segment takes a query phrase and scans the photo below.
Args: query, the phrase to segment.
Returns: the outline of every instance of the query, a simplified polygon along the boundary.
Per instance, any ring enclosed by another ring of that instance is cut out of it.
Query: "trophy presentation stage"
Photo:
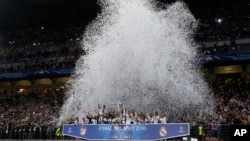
[[[189,123],[169,123],[165,124],[64,124],[63,127],[63,134],[64,136],[68,136],[85,139],[88,140],[140,140],[156,140],[173,138],[178,137],[186,136],[190,135],[190,127]]]

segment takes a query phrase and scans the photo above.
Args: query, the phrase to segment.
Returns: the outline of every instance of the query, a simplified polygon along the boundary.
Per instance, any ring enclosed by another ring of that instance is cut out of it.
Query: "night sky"
[[[95,0],[0,0],[0,29],[13,29],[33,26],[50,25],[58,25],[64,24],[84,21],[88,21],[92,19],[96,16],[96,12],[98,7]]]
[[[37,26],[47,26],[60,25],[79,22],[88,22],[93,19],[94,19],[98,10],[97,0],[0,0],[0,29],[3,30],[26,28]],[[224,1],[225,5],[222,6],[226,6],[232,2],[224,0],[204,0],[196,2],[193,0],[183,0],[189,7],[192,12],[195,11],[202,14],[202,10],[211,6],[216,6],[218,1]],[[170,3],[175,0],[158,0],[166,3]],[[248,0],[237,0],[236,2],[242,1],[245,2]]]

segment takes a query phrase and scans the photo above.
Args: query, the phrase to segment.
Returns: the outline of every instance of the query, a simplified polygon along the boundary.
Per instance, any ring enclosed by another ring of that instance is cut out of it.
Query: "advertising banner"
[[[4,73],[0,74],[0,79],[5,79],[22,78],[32,77],[43,76],[49,76],[54,75],[52,76],[67,74],[73,74],[74,72],[74,68],[65,68],[63,69],[45,69],[33,71],[16,72],[12,73]]]
[[[94,125],[88,124],[67,124],[63,125],[63,134],[67,136],[75,137],[90,140],[125,140],[123,139],[130,140],[156,140],[165,139],[183,136],[186,136],[190,134],[190,130],[189,123],[171,123],[167,124],[98,124]]]
[[[222,62],[231,61],[235,61],[250,60],[250,52],[246,52],[244,53],[230,54],[214,55],[207,55],[203,57],[202,57],[198,60],[205,62]]]

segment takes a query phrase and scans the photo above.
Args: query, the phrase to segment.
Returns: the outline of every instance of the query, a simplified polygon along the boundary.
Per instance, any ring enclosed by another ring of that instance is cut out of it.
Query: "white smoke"
[[[209,87],[202,77],[198,70],[198,65],[195,61],[197,45],[193,42],[193,35],[197,25],[196,20],[183,2],[178,1],[162,9],[156,7],[156,2],[149,0],[103,0],[99,2],[102,9],[96,20],[91,23],[87,28],[84,35],[82,43],[82,48],[87,51],[87,55],[82,56],[77,62],[75,74],[68,83],[67,93],[67,97],[60,113],[60,122],[72,116],[72,115],[81,117],[88,112],[92,112],[97,111],[97,104],[105,104],[108,109],[116,109],[119,100],[129,109],[144,111],[151,109],[159,110],[162,112],[175,112],[182,111],[191,106],[198,105],[202,111],[212,106]]]

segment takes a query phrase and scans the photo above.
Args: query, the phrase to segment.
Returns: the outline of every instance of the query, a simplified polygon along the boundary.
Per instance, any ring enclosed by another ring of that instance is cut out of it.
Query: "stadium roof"
[[[97,0],[0,0],[0,29],[6,30],[20,28],[33,26],[50,25],[56,25],[61,24],[78,22],[82,22],[86,21],[87,22],[95,17],[98,8],[97,4]],[[187,3],[191,11],[200,10],[202,11],[204,7],[214,6],[218,5],[218,0],[204,0],[196,2],[193,0],[182,0]],[[235,5],[235,3],[242,4],[247,2],[247,0],[238,0],[233,3],[229,1],[224,0],[220,0],[220,3],[223,3],[223,6],[227,6],[228,4]],[[176,0],[158,0],[160,1],[170,3]]]

